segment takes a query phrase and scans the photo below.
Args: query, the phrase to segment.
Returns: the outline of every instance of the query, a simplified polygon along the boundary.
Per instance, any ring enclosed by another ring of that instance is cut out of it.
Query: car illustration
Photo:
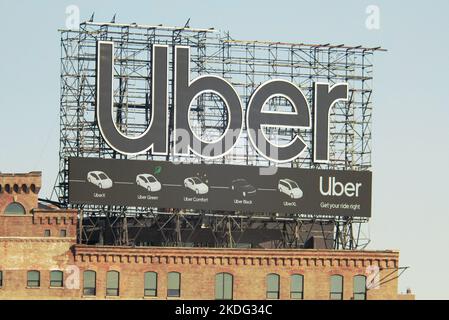
[[[92,171],[87,174],[87,181],[97,186],[98,188],[103,189],[107,189],[112,188],[113,184],[113,182],[107,175],[107,174],[101,171]]]
[[[139,174],[136,178],[136,184],[146,189],[147,191],[152,192],[156,192],[161,190],[161,184],[153,175],[149,174]]]
[[[184,186],[189,189],[193,190],[196,194],[207,194],[209,190],[208,186],[200,179],[197,177],[189,177],[184,180]]]
[[[287,179],[282,179],[279,181],[278,188],[280,192],[285,194],[289,196],[290,198],[295,199],[299,199],[303,197],[303,191],[301,190],[296,182],[290,179],[286,178]]]
[[[233,180],[231,185],[231,189],[240,193],[244,196],[243,197],[251,196],[256,194],[256,188],[249,183],[244,179],[240,179],[242,178],[234,180]]]

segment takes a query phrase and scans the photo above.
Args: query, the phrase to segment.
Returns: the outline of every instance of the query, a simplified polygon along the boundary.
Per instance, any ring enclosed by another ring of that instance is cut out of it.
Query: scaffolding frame
[[[214,245],[233,247],[238,243],[233,236],[235,231],[253,227],[268,219],[276,222],[278,228],[282,228],[283,239],[278,247],[302,247],[307,239],[298,239],[297,228],[306,224],[331,223],[335,226],[333,248],[338,249],[361,249],[369,243],[362,228],[369,222],[367,218],[318,216],[312,212],[295,214],[287,217],[260,213],[224,212],[108,206],[73,206],[68,201],[68,157],[88,157],[214,163],[259,166],[275,165],[259,155],[250,145],[245,127],[235,149],[225,157],[215,160],[205,160],[195,156],[155,156],[150,153],[129,157],[110,149],[101,136],[95,121],[95,98],[96,40],[115,41],[114,112],[117,127],[125,134],[131,136],[142,133],[151,119],[151,72],[152,44],[169,45],[169,85],[172,85],[173,49],[175,45],[189,45],[191,52],[191,79],[207,74],[221,76],[232,84],[240,96],[244,110],[252,92],[262,83],[272,78],[289,80],[297,85],[304,93],[311,107],[313,103],[313,82],[343,83],[349,83],[349,102],[338,102],[332,110],[330,118],[330,161],[326,164],[314,164],[312,153],[312,130],[266,129],[269,137],[278,143],[288,143],[296,133],[307,143],[307,150],[292,163],[277,165],[298,168],[349,170],[371,170],[371,137],[373,53],[384,49],[356,46],[235,40],[228,33],[210,29],[111,23],[83,22],[78,30],[61,30],[61,67],[59,171],[52,196],[64,207],[76,208],[80,211],[79,242],[86,243],[93,231],[107,227],[114,231],[117,245],[136,245],[128,235],[129,220],[139,221],[143,228],[157,225],[169,245],[183,245],[180,223],[172,227],[172,221],[184,221],[184,230],[194,231],[207,220],[216,240]],[[192,105],[190,116],[193,131],[204,140],[212,140],[220,136],[227,124],[227,115],[220,99],[215,94],[203,93]],[[283,98],[270,99],[266,107],[271,110],[290,111],[292,106]],[[170,109],[170,152],[173,150],[173,113]],[[106,227],[88,223],[100,215],[107,223]],[[137,217],[143,216],[149,221],[143,223]],[[173,105],[173,97],[170,91],[169,106]]]

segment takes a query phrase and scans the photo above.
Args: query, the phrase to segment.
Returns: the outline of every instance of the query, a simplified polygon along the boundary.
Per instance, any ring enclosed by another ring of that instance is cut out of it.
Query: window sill
[[[111,300],[117,299],[121,299],[120,296],[105,296],[105,299],[113,299]]]
[[[146,300],[156,300],[159,298],[156,296],[144,296],[143,299]]]
[[[167,300],[181,300],[181,297],[167,297]]]
[[[50,286],[49,289],[61,289],[59,290],[64,289],[66,288],[62,287],[54,287]]]
[[[42,289],[39,287],[28,287],[27,285],[26,289]]]

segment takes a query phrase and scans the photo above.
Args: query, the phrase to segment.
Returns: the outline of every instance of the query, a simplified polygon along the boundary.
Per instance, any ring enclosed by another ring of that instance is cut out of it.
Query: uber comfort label
[[[160,161],[122,160],[85,158],[69,158],[69,203],[74,204],[87,204],[189,209],[222,210],[261,213],[300,214],[316,214],[336,216],[348,216],[371,217],[371,171],[346,171],[288,168],[266,168],[250,166],[211,164],[178,164]]]

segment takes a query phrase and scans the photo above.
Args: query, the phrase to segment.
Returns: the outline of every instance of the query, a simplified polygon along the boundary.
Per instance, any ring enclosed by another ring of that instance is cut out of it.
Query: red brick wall
[[[280,299],[290,299],[290,276],[297,273],[304,275],[304,299],[329,299],[330,275],[337,274],[344,276],[344,299],[353,299],[353,276],[361,274],[365,274],[368,266],[377,266],[381,269],[380,279],[389,274],[392,281],[381,284],[378,290],[368,290],[368,299],[399,299],[396,279],[399,255],[397,251],[346,251],[324,250],[266,250],[182,248],[157,248],[153,247],[141,248],[76,245],[77,212],[69,210],[47,210],[37,209],[37,193],[9,193],[0,191],[0,269],[3,273],[3,285],[0,289],[0,299],[82,299],[83,270],[93,270],[97,272],[97,299],[106,299],[106,273],[110,270],[120,271],[120,299],[144,299],[144,272],[151,271],[158,273],[158,299],[167,299],[167,273],[173,271],[181,273],[181,299],[215,299],[215,274],[223,272],[232,274],[234,281],[233,299],[266,299],[266,278],[269,273],[280,274]],[[36,176],[32,174],[28,177],[22,176],[0,175],[0,184],[33,183],[40,188],[40,175]],[[8,216],[3,214],[4,207],[12,201],[19,201],[25,206],[28,214],[21,216]],[[50,270],[64,270],[64,288],[49,288]],[[41,271],[41,286],[37,289],[26,288],[27,273],[31,270]],[[61,229],[67,230],[67,238],[59,237]],[[44,230],[51,230],[51,237],[44,237]]]
[[[96,299],[106,299],[106,273],[110,270],[120,271],[120,299],[144,299],[144,272],[151,271],[158,273],[158,299],[167,299],[167,273],[173,271],[181,273],[181,299],[215,299],[215,274],[226,271],[234,276],[234,299],[258,299],[262,300],[266,298],[266,276],[270,273],[280,274],[280,299],[290,299],[290,275],[297,273],[304,275],[304,299],[329,299],[330,275],[335,274],[344,275],[344,299],[352,299],[353,289],[353,275],[364,274],[367,266],[371,264],[378,265],[384,269],[397,268],[398,252],[349,252],[314,250],[237,250],[215,249],[147,248],[104,247],[74,245],[68,240],[52,238],[40,241],[32,240],[0,240],[0,270],[4,270],[4,286],[0,291],[0,298],[82,299],[83,270],[93,270],[97,272],[97,292]],[[57,289],[49,288],[49,278],[50,270],[65,270],[65,282],[74,278],[73,270],[79,270],[79,289]],[[397,279],[381,285],[379,289],[368,291],[368,299],[397,299]],[[28,270],[41,270],[41,289],[26,289],[26,274]],[[383,270],[381,277],[392,271]]]

